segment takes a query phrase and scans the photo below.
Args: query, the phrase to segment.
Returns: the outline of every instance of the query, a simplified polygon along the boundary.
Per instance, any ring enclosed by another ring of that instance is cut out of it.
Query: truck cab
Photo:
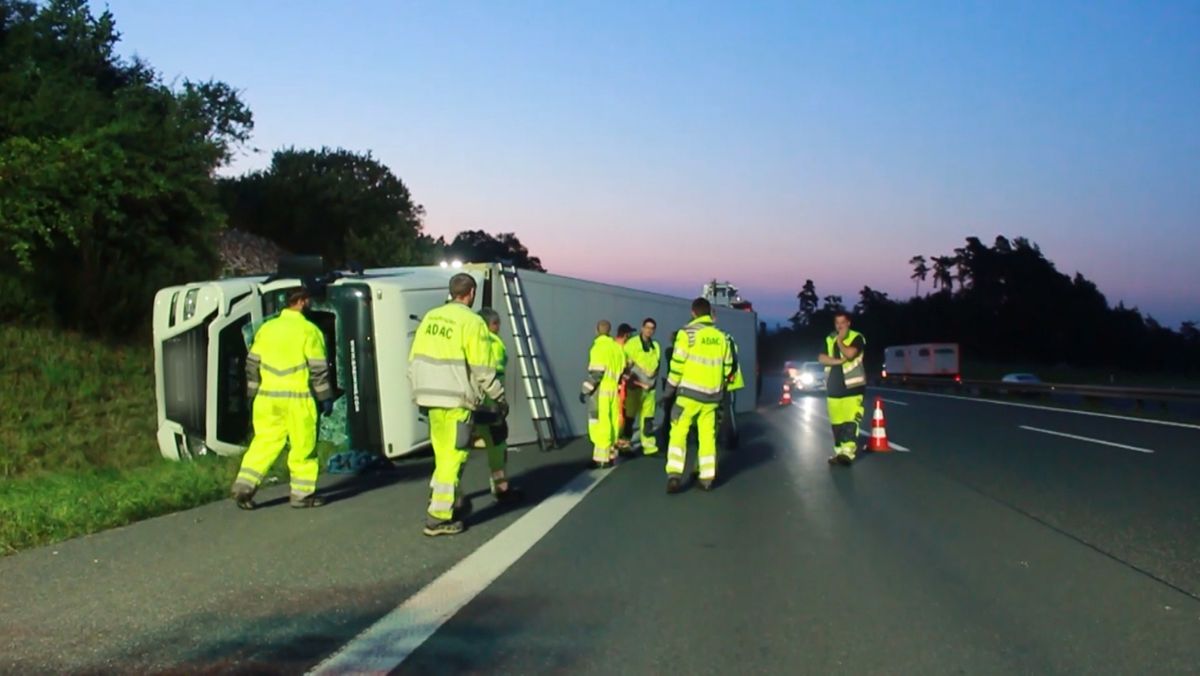
[[[303,285],[310,286],[314,299],[305,316],[324,333],[331,380],[335,390],[334,415],[322,420],[323,439],[332,437],[341,450],[363,450],[394,458],[415,451],[428,443],[428,422],[412,407],[383,408],[381,401],[408,401],[407,356],[411,337],[425,312],[446,302],[446,288],[451,272],[436,267],[384,269],[355,273],[335,273],[316,278],[282,266],[278,275],[193,283],[163,289],[156,295],[154,316],[158,433],[159,450],[167,459],[182,459],[204,454],[236,455],[244,452],[251,434],[251,410],[246,395],[245,362],[257,328],[283,310],[288,290]]]

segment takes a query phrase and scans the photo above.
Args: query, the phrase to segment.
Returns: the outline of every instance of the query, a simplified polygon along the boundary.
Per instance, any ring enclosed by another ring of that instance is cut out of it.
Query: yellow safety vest
[[[617,396],[620,378],[625,368],[625,354],[622,348],[611,336],[600,335],[595,338],[589,352],[588,371],[597,388],[596,395]]]
[[[661,362],[661,349],[659,343],[651,338],[648,350],[640,336],[631,337],[624,345],[624,352],[631,365],[631,374],[634,380],[643,385],[648,389],[654,389],[657,384]]]
[[[679,395],[704,403],[720,403],[727,377],[732,373],[733,361],[729,341],[725,333],[716,328],[711,317],[703,316],[695,319],[676,334],[668,383],[669,387],[676,388]]]
[[[246,361],[246,369],[248,393],[251,398],[258,396],[274,398],[306,399],[315,395],[321,402],[332,398],[333,391],[330,383],[324,336],[319,328],[298,311],[285,309],[276,317],[265,322],[256,333]]]
[[[491,347],[496,365],[497,376],[502,382],[506,374],[507,358],[506,348],[500,336],[489,331],[490,341]]]
[[[497,363],[490,332],[484,320],[464,304],[452,301],[430,311],[422,320],[414,337],[409,356],[409,372],[413,401],[419,406],[433,408],[463,408],[474,410],[487,398],[497,401],[504,399],[503,382],[497,378]]]
[[[865,352],[865,336],[853,330],[848,330],[846,338],[842,343],[848,346],[857,338],[862,337],[864,347],[854,359],[844,362],[840,366],[843,376],[845,387],[849,389],[864,387],[866,383],[865,368],[863,359]],[[838,358],[841,354],[836,350],[835,343],[836,336],[831,335],[826,337],[827,355],[831,357]],[[827,378],[831,369],[836,367],[826,366]]]
[[[729,334],[726,334],[730,346],[735,368],[727,387],[728,391],[736,391],[744,388],[745,384],[743,373],[745,367],[738,358],[738,352],[737,345]]]

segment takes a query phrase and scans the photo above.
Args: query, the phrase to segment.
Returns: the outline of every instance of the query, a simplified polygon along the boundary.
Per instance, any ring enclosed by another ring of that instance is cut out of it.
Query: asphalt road
[[[1200,673],[1200,429],[877,390],[884,402],[889,438],[909,451],[864,455],[852,468],[830,467],[825,461],[831,442],[822,399],[799,397],[791,407],[768,406],[742,420],[742,446],[721,455],[717,490],[667,495],[662,459],[638,458],[616,467],[508,568],[444,623],[398,666],[397,673]],[[0,672],[299,673],[313,667],[490,540],[535,519],[542,499],[601,471],[583,470],[589,447],[582,440],[560,451],[515,453],[513,466],[532,499],[522,508],[499,513],[480,495],[468,532],[455,538],[424,539],[419,531],[430,461],[415,460],[390,473],[342,487],[340,499],[319,510],[264,509],[244,514],[225,502],[0,560]],[[486,489],[486,463],[477,456],[467,471],[467,488]]]

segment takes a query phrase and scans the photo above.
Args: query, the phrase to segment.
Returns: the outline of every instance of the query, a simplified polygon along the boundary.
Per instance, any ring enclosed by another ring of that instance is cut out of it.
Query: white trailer
[[[899,346],[889,346],[885,348],[882,376],[886,380],[902,379],[907,376],[961,378],[960,349],[958,343],[925,343]]]
[[[459,271],[473,275],[479,285],[475,308],[491,307],[499,313],[510,361],[505,384],[510,404],[510,445],[549,444],[587,433],[586,409],[576,398],[586,371],[588,353],[599,318],[639,326],[644,318],[653,317],[660,328],[658,337],[666,352],[675,329],[689,321],[690,300],[605,284],[481,263],[457,268],[428,266],[330,274],[315,285],[319,290],[309,317],[324,331],[337,398],[335,416],[344,415],[346,449],[373,452],[395,459],[428,446],[428,424],[411,400],[406,368],[410,341],[424,313],[446,302],[448,280]],[[159,446],[164,457],[178,459],[209,452],[232,456],[244,451],[250,435],[250,416],[245,394],[244,365],[250,339],[258,326],[281,309],[286,292],[314,271],[280,269],[279,275],[220,280],[169,287],[156,294],[154,324]],[[739,413],[755,408],[757,315],[749,311],[717,309],[717,324],[735,339],[747,385],[735,401]]]

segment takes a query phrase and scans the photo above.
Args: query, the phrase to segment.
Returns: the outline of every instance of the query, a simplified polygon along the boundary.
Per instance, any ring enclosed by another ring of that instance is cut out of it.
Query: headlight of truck
[[[801,384],[807,385],[812,385],[814,382],[814,376],[810,373],[803,373],[800,377]]]
[[[183,311],[183,318],[185,321],[191,319],[195,312],[196,308],[196,303],[199,289],[193,288],[186,293]]]

